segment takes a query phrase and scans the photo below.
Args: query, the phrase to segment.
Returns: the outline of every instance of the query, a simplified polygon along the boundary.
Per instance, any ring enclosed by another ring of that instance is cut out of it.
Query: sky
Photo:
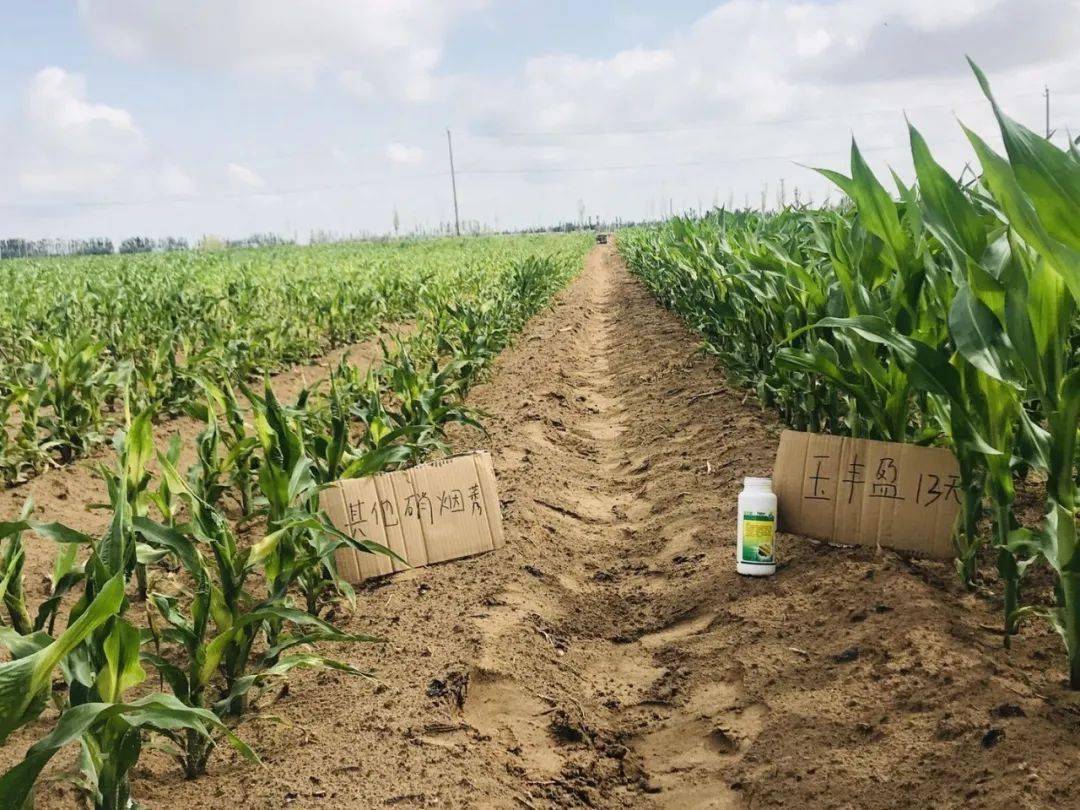
[[[305,240],[312,231],[388,233],[396,211],[403,231],[454,220],[445,130],[452,130],[461,218],[496,228],[529,227],[588,217],[638,219],[718,205],[775,207],[781,199],[819,202],[839,196],[811,166],[845,169],[852,136],[876,169],[911,177],[904,113],[924,133],[939,160],[958,173],[972,157],[959,123],[991,137],[996,127],[964,58],[968,54],[986,70],[1003,108],[1037,131],[1045,127],[1044,86],[1051,89],[1051,123],[1059,143],[1080,129],[1080,0],[668,0],[171,0],[55,0],[33,3],[0,0],[6,36],[0,62],[0,237],[224,236],[271,232]]]

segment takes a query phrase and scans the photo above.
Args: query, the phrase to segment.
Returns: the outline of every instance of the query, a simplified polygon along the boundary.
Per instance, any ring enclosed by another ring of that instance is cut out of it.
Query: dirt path
[[[1068,801],[1080,736],[1075,705],[1062,691],[1058,642],[1034,627],[1008,653],[1001,648],[995,605],[958,591],[948,565],[904,561],[894,555],[820,547],[800,539],[780,537],[781,570],[772,579],[748,580],[733,573],[734,500],[743,476],[770,473],[779,427],[735,390],[692,399],[724,385],[713,361],[694,354],[696,341],[673,316],[659,308],[609,249],[598,249],[553,309],[535,318],[471,399],[484,410],[502,496],[508,545],[499,552],[374,582],[360,592],[355,616],[338,618],[354,630],[381,634],[389,643],[330,651],[378,673],[378,685],[334,673],[301,673],[238,730],[265,758],[267,769],[250,768],[225,751],[217,754],[208,777],[189,784],[165,758],[147,755],[137,774],[136,795],[149,807],[546,807],[900,806],[952,805],[1046,807]],[[477,446],[477,436],[462,434],[460,448]]]

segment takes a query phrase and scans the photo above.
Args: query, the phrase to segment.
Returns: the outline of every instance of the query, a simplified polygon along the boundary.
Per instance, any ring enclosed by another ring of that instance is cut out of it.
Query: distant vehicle
[[[596,244],[608,244],[608,234],[604,233],[598,233],[596,236]]]

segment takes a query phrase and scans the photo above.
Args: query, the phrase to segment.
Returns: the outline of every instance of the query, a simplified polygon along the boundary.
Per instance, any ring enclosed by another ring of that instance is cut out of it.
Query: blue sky
[[[855,134],[876,166],[907,171],[903,110],[921,127],[943,161],[958,170],[969,156],[956,118],[992,133],[991,120],[962,57],[969,52],[986,68],[1005,107],[1033,126],[1041,126],[1043,84],[1054,87],[1054,125],[1080,129],[1080,1],[1070,0],[887,0],[675,2],[541,2],[537,0],[156,0],[88,0],[28,4],[3,0],[7,42],[0,65],[0,163],[8,181],[0,190],[0,232],[30,236],[237,235],[266,230],[306,236],[312,229],[386,232],[397,209],[404,228],[446,222],[452,217],[443,128],[453,127],[463,217],[493,226],[527,226],[592,215],[633,218],[717,203],[776,205],[781,178],[787,196],[824,198],[829,184],[798,163],[843,167],[849,137]]]

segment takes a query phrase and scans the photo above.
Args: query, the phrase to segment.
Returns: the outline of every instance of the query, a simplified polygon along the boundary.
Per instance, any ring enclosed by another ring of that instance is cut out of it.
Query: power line
[[[567,130],[491,130],[465,131],[468,136],[484,138],[573,137],[618,136],[680,133],[739,127],[762,127],[809,123],[843,122],[851,118],[886,115],[900,115],[914,111],[937,109],[950,110],[956,107],[987,103],[986,99],[981,96],[949,104],[943,103],[859,110],[841,114],[769,119],[716,120],[664,126],[636,125],[630,124],[623,128]],[[357,148],[344,149],[331,145],[319,148],[262,153],[235,154],[218,159],[220,162],[261,165],[299,158],[326,156],[337,150],[349,157],[362,153],[382,152],[384,145],[370,141]],[[433,142],[432,133],[415,133],[407,136],[398,132],[390,138],[402,142]],[[998,100],[1013,100],[1043,98],[1045,94],[1041,92],[1036,96],[1031,93],[999,95]],[[1070,92],[1054,91],[1055,98],[1066,96],[1080,96],[1080,91]]]
[[[420,173],[316,186],[214,195],[192,195],[130,200],[115,200],[43,203],[21,203],[1,202],[0,208],[9,209],[101,208],[280,197],[384,185],[388,183],[403,180],[445,178],[449,176],[456,188],[456,175],[482,176],[487,175],[533,175],[636,171],[712,165],[731,165],[746,162],[777,161],[798,161],[837,155],[848,155],[849,149],[826,149],[797,153],[749,155],[724,157],[709,157],[669,162],[581,166],[507,167],[485,168],[477,167],[438,172]],[[859,147],[863,154],[875,154],[908,149],[910,144],[904,143]],[[940,139],[935,143],[968,143],[964,138]]]
[[[821,115],[775,119],[725,119],[655,127],[647,125],[636,126],[631,124],[623,128],[568,130],[534,130],[482,131],[469,133],[477,136],[493,138],[540,137],[584,137],[614,135],[640,135],[703,131],[736,127],[775,126],[810,123],[842,122],[854,117],[878,116],[891,114],[899,116],[911,111],[935,109],[951,110],[957,107],[988,103],[984,96],[957,102],[862,110],[833,115]],[[1001,96],[997,100],[1008,99],[1016,100],[1041,98],[1042,94],[1025,93]]]
[[[382,186],[404,179],[420,179],[446,177],[449,172],[431,172],[395,176],[383,178],[314,186],[209,195],[189,195],[123,200],[78,201],[74,202],[42,202],[30,203],[0,202],[0,208],[11,209],[29,208],[33,209],[118,207],[181,203],[227,201],[232,200],[270,198],[339,190],[350,190],[363,187]]]
[[[472,168],[457,169],[455,173],[461,175],[516,175],[586,173],[617,171],[632,171],[712,165],[729,165],[741,163],[778,160],[796,161],[833,155],[848,155],[849,149],[830,149],[798,153],[739,156],[724,158],[707,157],[693,160],[669,162],[588,166],[540,167]],[[177,197],[124,201],[103,201],[72,203],[33,203],[26,206],[47,208],[60,207],[105,207],[179,202],[214,201],[250,198],[264,198],[375,186],[399,179],[419,179],[452,177],[451,172],[433,172],[397,176],[392,178],[308,187],[222,195]],[[862,154],[873,154],[910,149],[907,142],[879,146],[859,147]],[[946,140],[939,139],[936,143],[967,144],[967,139],[957,138]],[[25,207],[16,203],[0,203],[2,207],[12,208]]]
[[[632,171],[648,169],[673,168],[706,165],[727,165],[740,163],[777,160],[796,161],[832,155],[849,155],[849,149],[831,149],[800,153],[742,156],[726,158],[705,158],[676,162],[590,166],[586,167],[516,167],[488,169],[476,168],[459,169],[458,174],[483,175],[488,174],[527,174],[597,172],[608,171]],[[877,153],[910,149],[910,143],[903,143],[858,148],[862,154]],[[934,143],[965,144],[969,143],[964,137],[951,139],[939,139]],[[994,135],[994,140],[1000,139]]]

